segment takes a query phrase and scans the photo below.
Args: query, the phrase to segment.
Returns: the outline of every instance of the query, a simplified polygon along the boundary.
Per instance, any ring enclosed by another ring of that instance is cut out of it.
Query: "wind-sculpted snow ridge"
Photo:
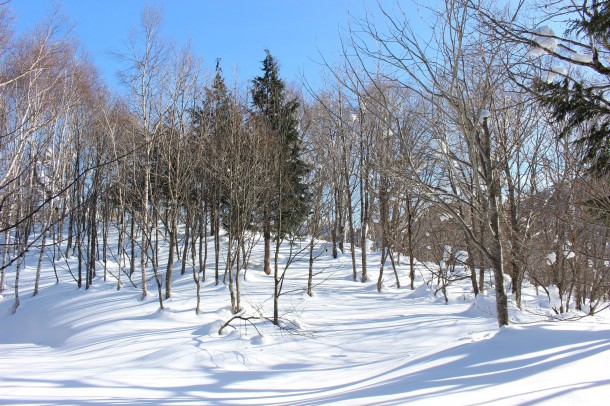
[[[603,404],[610,387],[607,366],[610,362],[610,321],[606,311],[575,321],[553,322],[549,299],[526,284],[523,310],[510,306],[512,325],[498,330],[491,287],[474,299],[467,279],[447,287],[447,305],[429,272],[433,265],[417,266],[416,290],[397,288],[389,271],[381,294],[375,289],[379,256],[369,252],[369,283],[352,282],[350,256],[333,259],[325,253],[316,262],[317,273],[313,297],[306,296],[307,262],[297,262],[290,266],[284,290],[293,292],[282,297],[281,330],[265,319],[271,314],[273,280],[254,265],[248,272],[242,286],[244,314],[258,317],[249,321],[236,319],[219,335],[219,328],[231,318],[228,288],[209,279],[202,286],[202,313],[195,315],[195,288],[190,275],[176,276],[173,297],[165,302],[166,310],[158,310],[158,300],[153,294],[140,301],[140,290],[127,286],[117,292],[115,281],[98,278],[90,290],[78,290],[65,270],[60,272],[61,283],[55,285],[52,267],[43,270],[45,286],[37,297],[25,294],[34,268],[28,267],[24,273],[22,305],[13,316],[9,289],[0,300],[0,404],[92,405],[97,404],[136,404],[221,405],[244,404],[287,405],[346,404],[460,404]],[[400,263],[398,273],[405,286],[408,279],[408,264]],[[261,263],[263,248],[257,245],[251,262]]]

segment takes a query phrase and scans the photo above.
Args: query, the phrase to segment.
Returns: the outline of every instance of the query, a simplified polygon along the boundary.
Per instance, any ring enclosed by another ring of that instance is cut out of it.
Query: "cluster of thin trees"
[[[140,27],[116,55],[126,68],[118,74],[126,90],[124,98],[114,97],[100,82],[93,67],[82,57],[57,15],[19,39],[11,37],[8,8],[3,9],[1,26],[5,29],[2,66],[2,243],[2,288],[10,271],[14,280],[15,310],[19,305],[19,278],[27,256],[39,255],[34,294],[37,294],[43,262],[52,262],[58,279],[57,267],[66,268],[79,287],[89,288],[99,271],[117,280],[117,290],[126,282],[140,289],[145,297],[150,286],[157,287],[160,307],[171,296],[174,265],[179,262],[181,275],[186,273],[188,263],[197,288],[197,312],[200,307],[200,285],[210,267],[216,282],[229,283],[233,312],[240,311],[240,272],[246,267],[256,230],[263,234],[266,249],[265,272],[274,272],[278,299],[282,276],[278,261],[280,241],[286,236],[296,234],[308,212],[307,167],[301,159],[301,140],[297,118],[299,104],[280,79],[276,60],[267,52],[262,76],[253,80],[252,99],[226,87],[219,64],[213,82],[207,87],[202,80],[200,60],[187,47],[181,49],[166,42],[160,35],[161,13],[154,9],[144,10]],[[213,265],[207,264],[209,239],[214,250]],[[118,235],[116,246],[110,246],[110,234]],[[226,230],[226,244],[221,244],[220,229]],[[69,257],[77,257],[75,269],[70,268]],[[167,252],[167,258],[159,258],[160,252]]]
[[[572,308],[594,313],[610,294],[610,189],[606,165],[608,136],[602,134],[610,112],[605,95],[610,70],[607,32],[599,35],[599,16],[610,11],[605,1],[559,2],[547,6],[549,21],[567,15],[569,31],[560,37],[547,27],[527,27],[525,2],[501,10],[485,2],[446,0],[440,9],[420,9],[431,25],[425,40],[411,27],[408,8],[380,9],[384,29],[367,16],[352,20],[341,63],[327,66],[323,89],[290,89],[279,76],[278,63],[267,50],[260,77],[254,78],[247,93],[227,87],[218,61],[212,81],[203,81],[201,61],[189,50],[169,43],[160,36],[161,14],[152,8],[144,11],[140,28],[117,54],[126,68],[119,73],[125,92],[120,98],[106,89],[57,16],[17,38],[12,34],[9,7],[0,8],[0,127],[0,225],[2,289],[12,281],[16,310],[19,305],[19,278],[27,257],[37,257],[36,294],[44,261],[52,263],[57,279],[67,271],[79,286],[90,287],[99,272],[117,281],[117,289],[127,282],[147,295],[149,287],[156,287],[160,305],[171,296],[174,265],[192,273],[200,311],[202,279],[228,284],[233,313],[242,314],[240,287],[255,243],[264,242],[263,270],[274,277],[274,324],[279,322],[279,299],[293,254],[287,260],[279,255],[284,238],[308,240],[310,277],[306,289],[311,295],[316,241],[327,241],[335,258],[341,252],[351,257],[353,280],[366,282],[373,267],[380,292],[385,278],[401,286],[397,265],[407,260],[410,271],[408,284],[414,289],[416,260],[433,265],[434,284],[442,294],[455,279],[470,279],[474,295],[494,288],[499,326],[508,324],[508,293],[521,308],[523,284],[527,282],[560,299],[555,310],[560,314]],[[380,263],[367,258],[372,249],[380,252]]]
[[[317,150],[320,157],[330,152],[333,156],[318,160],[330,178],[327,184],[331,238],[339,242],[358,240],[363,248],[370,237],[381,251],[378,289],[382,284],[384,265],[388,257],[400,286],[394,263],[401,254],[439,264],[438,290],[460,277],[471,278],[474,295],[485,289],[484,269],[492,270],[499,325],[508,324],[507,291],[514,294],[516,306],[521,307],[523,282],[528,281],[548,292],[547,286],[555,286],[560,300],[554,310],[563,314],[570,306],[593,313],[609,295],[609,230],[610,188],[608,180],[610,138],[607,125],[610,111],[607,96],[609,65],[608,2],[584,1],[580,3],[559,1],[546,4],[540,27],[526,26],[528,3],[521,1],[502,8],[492,2],[448,0],[437,9],[420,6],[417,13],[427,15],[430,37],[423,36],[410,25],[410,9],[381,9],[383,28],[369,15],[352,22],[349,38],[344,41],[344,61],[332,70],[325,92],[316,93],[310,135],[333,148]],[[566,34],[558,37],[546,23],[565,24]],[[450,275],[456,262],[466,266],[467,275]],[[366,281],[366,257],[362,255],[361,278]],[[352,255],[354,278],[357,270],[356,258]],[[414,275],[411,261],[411,288]]]

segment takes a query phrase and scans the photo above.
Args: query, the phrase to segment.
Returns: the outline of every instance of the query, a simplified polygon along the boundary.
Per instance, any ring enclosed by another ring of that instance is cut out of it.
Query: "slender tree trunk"
[[[499,181],[494,173],[494,169],[492,165],[491,148],[491,137],[486,118],[483,123],[484,137],[483,147],[484,167],[484,172],[486,179],[488,204],[487,202],[488,219],[492,235],[492,240],[490,246],[491,261],[494,274],[494,280],[496,297],[497,317],[499,327],[509,324],[508,313],[508,302],[504,284],[503,259],[503,254],[500,224],[499,208],[501,200]]]
[[[92,198],[92,206],[90,212],[89,230],[90,236],[90,249],[88,261],[88,275],[87,288],[91,286],[93,282],[94,276],[95,278],[97,254],[96,256],[97,238],[97,196],[95,192]]]
[[[17,309],[20,305],[19,290],[19,283],[21,266],[23,261],[24,261],[23,256],[17,261],[17,265],[15,271],[14,293],[14,303],[12,311],[14,315],[15,312],[16,314]]]
[[[0,271],[0,293],[4,291],[5,287],[5,277],[6,275],[4,266],[7,262],[7,259],[9,255],[9,251],[11,243],[11,234],[9,230],[4,231],[4,243],[2,257],[2,268]]]
[[[37,266],[33,296],[38,295],[39,291],[39,285],[40,281],[42,264],[44,256],[45,246],[46,248],[47,233],[46,229],[48,225],[42,230],[43,236],[42,234],[41,246]]]
[[[82,245],[82,240],[81,242],[82,236],[81,224],[80,217],[82,216],[78,215],[79,219],[77,222],[76,227],[77,225],[76,243],[78,254],[78,283],[77,281],[78,288],[82,288],[82,264],[83,260]]]
[[[150,231],[147,227],[147,232],[149,243],[151,247],[151,262],[153,273],[155,280],[157,288],[158,298],[160,309],[163,310],[164,308],[163,302],[162,283],[162,278],[158,271],[159,266],[158,266],[159,238],[158,216],[157,212],[153,210],[151,216],[151,220]],[[154,244],[153,246],[152,239],[153,234],[154,236]]]
[[[476,265],[477,264],[475,254],[475,249],[470,240],[469,235],[465,235],[468,252],[468,260],[467,264],[470,269],[470,275],[471,283],[475,297],[479,295],[479,287],[477,282]]]
[[[117,245],[118,259],[118,268],[117,285],[116,289],[120,290],[122,286],[121,283],[122,274],[124,270],[124,265],[125,249],[124,245],[125,229],[125,213],[122,204],[121,198],[118,199],[120,200],[119,207],[119,220],[118,241]]]
[[[241,263],[240,255],[240,251],[239,246],[244,242],[238,241],[243,239],[243,232],[239,231],[238,234],[238,239],[236,249],[236,253],[235,268],[236,268],[235,275],[235,284],[236,306],[236,312],[241,312],[241,305],[240,301],[241,297],[240,284],[240,261]]]
[[[200,306],[201,300],[200,289],[201,285],[200,272],[197,268],[196,261],[197,254],[196,253],[196,238],[192,238],[192,245],[191,254],[192,266],[193,278],[196,285],[196,304],[195,311],[198,316],[200,313]],[[199,221],[195,220],[195,224],[193,224],[194,229],[197,228],[201,231],[201,226],[196,223],[201,222],[201,218]],[[201,252],[199,252],[199,257],[201,260]],[[200,236],[200,248],[201,246],[201,234]]]
[[[392,253],[391,249],[388,248],[388,254],[390,258],[391,263],[395,277],[398,290],[401,287],[398,273],[396,267],[396,266]]]
[[[279,259],[280,241],[279,235],[276,240],[276,244],[274,256],[274,288],[273,305],[274,303],[273,312],[273,324],[277,326],[279,325],[279,305],[280,287],[279,266],[278,261]]]
[[[234,285],[232,267],[233,269],[233,262],[232,258],[233,254],[232,250],[233,242],[233,235],[231,231],[229,234],[229,239],[227,247],[227,268],[224,275],[228,272],[229,278],[229,290],[231,302],[231,310],[233,314],[236,314],[238,311],[236,300]]]
[[[353,224],[353,208],[351,203],[352,199],[352,194],[350,190],[348,184],[348,194],[349,204],[347,205],[348,211],[348,222],[349,232],[350,248],[352,264],[353,277],[353,281],[357,281],[357,265],[355,249],[355,232]]]
[[[385,263],[387,256],[387,248],[382,244],[381,262],[380,267],[379,275],[377,283],[377,289],[379,293],[381,293],[383,280],[383,274]]]
[[[368,172],[365,168],[365,148],[363,134],[360,134],[359,149],[359,170],[360,174],[359,179],[360,185],[360,212],[361,242],[361,267],[362,269],[361,280],[362,284],[368,280],[367,269],[367,243],[366,243],[368,219]]]
[[[74,215],[74,210],[70,210],[68,225],[68,232],[67,243],[64,256],[68,258],[69,258],[70,254],[70,250],[72,246],[73,234],[74,221],[75,213]]]
[[[219,223],[219,215],[217,207],[214,211],[214,218],[213,220],[215,232],[214,234],[215,252],[215,284],[218,285],[219,283],[219,271],[220,249]]]
[[[312,234],[310,243],[309,252],[309,261],[308,276],[307,293],[310,297],[313,296],[312,290],[313,274],[314,253],[315,239]]]
[[[191,231],[191,222],[189,213],[187,213],[187,220],[185,226],[185,235],[183,245],[182,259],[181,270],[181,275],[184,275],[186,272],[186,267],[188,256],[188,252],[190,240]]]
[[[58,232],[57,229],[60,226],[61,222],[58,222],[56,218],[52,227],[52,233],[53,255],[52,262],[55,278],[56,276],[56,283],[59,283],[59,279],[58,276],[56,263],[58,255],[61,255],[61,251],[60,242],[58,242],[57,235]],[[3,290],[0,286],[0,292]]]
[[[206,252],[207,255],[207,229],[204,233],[204,219],[207,215],[204,209],[203,213],[199,214],[198,228],[199,240],[198,260],[199,262],[199,272],[202,273],[203,280],[205,280],[205,268],[203,262],[204,262],[203,257],[203,245],[205,242]]]
[[[270,246],[271,240],[270,227],[270,223],[268,218],[268,214],[265,214],[265,219],[263,227],[264,251],[264,270],[265,274],[269,275],[271,274],[270,261]]]
[[[409,265],[410,289],[414,290],[415,271],[414,254],[414,249],[413,234],[414,230],[413,221],[413,214],[411,205],[408,200],[406,205],[407,211],[407,247],[409,258]]]
[[[109,224],[110,220],[108,211],[108,204],[104,203],[103,211],[102,226],[102,257],[104,272],[104,281],[108,280],[107,279],[107,254],[108,236],[108,232]]]
[[[484,292],[485,280],[485,271],[487,263],[486,262],[484,258],[481,258],[481,261],[479,271],[479,292]],[[479,230],[481,241],[484,241],[484,226],[482,220],[479,224],[480,227]]]
[[[334,192],[335,208],[334,206],[335,214],[331,234],[332,242],[333,246],[332,253],[333,258],[336,259],[338,258],[338,240],[339,216],[340,216],[339,211],[339,205],[338,201],[339,197],[339,193],[338,188],[335,187]]]
[[[168,261],[166,269],[165,282],[165,299],[171,298],[172,280],[172,274],[174,258],[174,252],[175,241],[177,237],[177,224],[176,226],[177,218],[177,209],[172,203],[172,213],[168,217],[170,218],[169,231],[169,246]]]
[[[33,296],[36,296],[39,292],[39,286],[41,274],[42,264],[44,257],[44,253],[46,248],[46,244],[48,232],[52,225],[52,209],[49,209],[45,223],[43,224],[41,244],[37,266]]]
[[[142,226],[141,230],[142,234],[141,241],[140,266],[141,267],[142,299],[144,299],[147,295],[146,264],[149,240],[147,230],[149,219],[148,213],[149,209],[149,198],[150,168],[150,161],[151,147],[147,145],[147,153],[145,167],[143,198],[142,209]]]
[[[207,206],[204,206],[204,209],[202,221],[200,221],[200,240],[199,251],[200,271],[202,274],[202,279],[205,280],[206,278],[206,268],[208,253],[208,238],[207,229],[208,219],[207,210]],[[204,240],[204,251],[203,262],[201,257],[202,245],[202,240]]]

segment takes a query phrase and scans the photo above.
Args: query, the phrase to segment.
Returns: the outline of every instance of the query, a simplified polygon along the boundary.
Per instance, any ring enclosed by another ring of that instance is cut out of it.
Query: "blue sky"
[[[120,51],[132,28],[138,25],[140,14],[145,5],[160,6],[164,13],[164,35],[180,45],[191,39],[195,53],[203,58],[204,69],[213,70],[216,58],[221,58],[225,76],[230,80],[236,68],[239,82],[243,84],[259,74],[265,48],[269,49],[280,62],[281,75],[289,82],[298,81],[303,73],[316,87],[319,83],[320,51],[330,62],[338,60],[340,49],[340,32],[345,33],[349,19],[348,15],[364,16],[365,9],[376,10],[376,1],[354,0],[195,0],[158,0],[154,1],[134,0],[64,0],[58,2],[64,15],[75,25],[74,33],[97,66],[103,79],[113,88],[117,85],[115,73],[121,66],[107,51]],[[52,9],[53,2],[46,0],[11,0],[10,4],[16,16],[18,33],[34,26]],[[391,8],[394,0],[381,1]]]

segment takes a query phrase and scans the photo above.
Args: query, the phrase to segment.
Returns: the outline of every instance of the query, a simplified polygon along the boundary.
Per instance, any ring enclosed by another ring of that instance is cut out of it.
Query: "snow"
[[[534,57],[542,56],[550,52],[554,52],[558,46],[556,39],[552,38],[555,34],[552,28],[548,26],[540,26],[534,30],[534,34],[532,35],[532,39],[538,46],[530,49],[529,54]]]
[[[574,258],[576,255],[573,251],[569,250],[564,250],[563,253],[565,258],[568,259]]]
[[[439,219],[442,222],[448,221],[448,220],[452,219],[452,216],[448,214],[444,214],[440,216]]]
[[[571,259],[575,257],[576,255],[571,249],[571,245],[572,245],[570,241],[566,241],[566,242],[563,249],[563,254],[566,259]]]
[[[481,124],[483,123],[484,119],[489,118],[491,115],[490,111],[485,109],[482,109],[479,116],[478,122]]]
[[[320,249],[313,298],[305,294],[308,260],[296,261],[289,269],[284,289],[295,292],[280,297],[282,330],[262,318],[251,323],[237,320],[219,336],[219,327],[231,317],[227,286],[215,286],[211,277],[202,284],[202,313],[194,313],[195,290],[189,266],[186,276],[175,275],[172,298],[165,301],[166,310],[159,310],[154,284],[143,301],[139,290],[126,284],[116,292],[116,280],[97,278],[90,290],[77,289],[66,268],[57,263],[61,283],[55,284],[52,266],[45,265],[40,295],[31,297],[37,255],[27,259],[22,281],[21,305],[16,314],[10,314],[13,301],[10,283],[0,298],[0,404],[181,404],[185,405],[218,404],[314,405],[319,404],[457,404],[602,404],[610,389],[606,366],[610,363],[610,318],[607,311],[572,322],[553,322],[551,306],[558,302],[557,289],[551,286],[551,299],[537,294],[531,285],[524,285],[524,311],[519,311],[511,300],[510,308],[511,326],[498,329],[495,317],[495,297],[487,275],[485,291],[475,298],[466,279],[448,287],[448,306],[431,287],[432,277],[427,269],[435,265],[416,263],[416,289],[396,288],[393,273],[386,270],[383,293],[376,293],[379,252],[369,252],[369,282],[352,282],[350,254],[335,259]],[[252,264],[242,285],[244,314],[270,316],[273,278],[261,272],[263,248],[259,242],[252,255]],[[401,262],[397,270],[404,285],[408,281],[409,265]],[[287,258],[287,244],[281,253]],[[74,271],[74,258],[68,260]]]
[[[567,74],[567,70],[564,68],[560,66],[553,66],[551,69],[553,72],[559,75],[566,76]]]
[[[543,76],[543,80],[547,83],[552,83],[555,79],[557,76],[557,74],[553,72],[544,72],[542,76]]]
[[[577,62],[587,63],[591,63],[593,60],[592,55],[578,53],[575,52],[570,54],[570,59]]]
[[[561,79],[561,76],[567,76],[567,70],[564,68],[560,66],[553,66],[550,71],[544,72],[543,77],[543,81],[544,79],[547,83],[551,83],[557,79]]]
[[[466,262],[468,259],[469,255],[467,251],[460,250],[455,253],[455,260],[461,263],[466,263]]]
[[[445,261],[445,262],[450,260],[453,248],[449,245],[444,245],[443,252],[443,261]]]

